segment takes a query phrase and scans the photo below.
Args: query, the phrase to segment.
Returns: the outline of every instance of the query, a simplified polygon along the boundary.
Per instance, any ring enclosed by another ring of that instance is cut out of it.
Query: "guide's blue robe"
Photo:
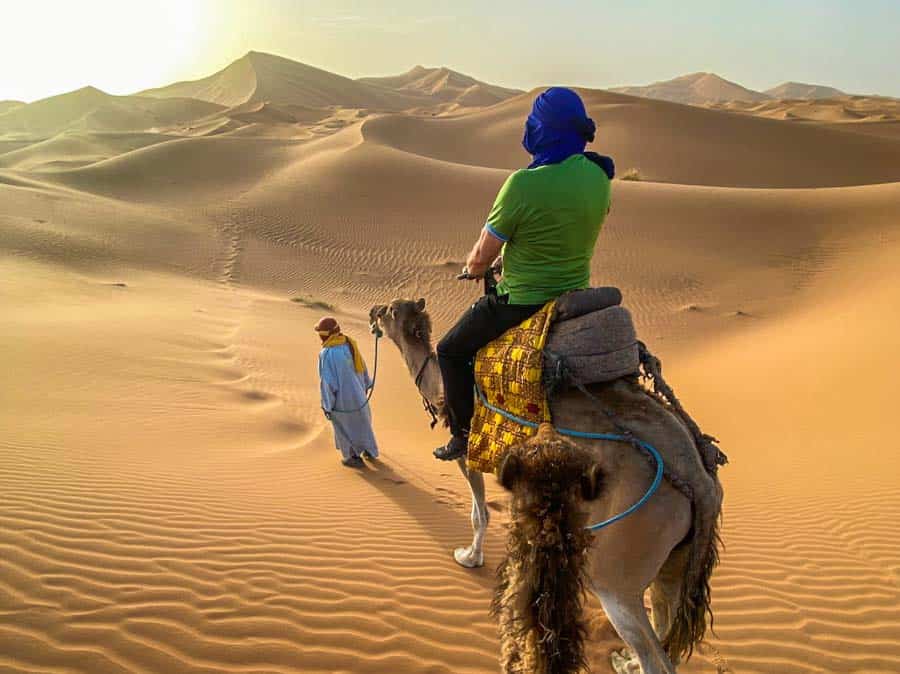
[[[351,348],[346,344],[323,348],[319,355],[319,371],[321,391],[321,405],[323,410],[330,414],[336,446],[341,452],[343,459],[361,455],[364,450],[374,456],[378,456],[378,449],[372,426],[371,412],[366,400],[366,394],[372,383],[366,369],[361,373],[356,372]]]

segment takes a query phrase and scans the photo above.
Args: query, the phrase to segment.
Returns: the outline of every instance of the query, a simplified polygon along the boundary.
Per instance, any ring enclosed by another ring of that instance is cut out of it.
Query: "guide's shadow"
[[[491,551],[491,560],[482,567],[475,569],[464,569],[453,560],[453,550],[457,547],[470,545],[473,533],[470,519],[471,497],[467,483],[455,465],[447,465],[449,476],[444,479],[457,482],[449,488],[437,487],[435,493],[422,489],[408,480],[382,459],[373,461],[368,461],[365,468],[359,471],[361,476],[412,517],[436,544],[446,551],[447,565],[461,571],[484,587],[490,589],[494,587],[495,565],[499,560],[499,552]],[[501,539],[506,531],[492,521],[488,534]]]

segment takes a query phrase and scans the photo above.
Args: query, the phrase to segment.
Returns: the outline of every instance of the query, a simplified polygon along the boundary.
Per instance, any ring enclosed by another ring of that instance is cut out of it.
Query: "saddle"
[[[550,392],[561,386],[579,386],[610,381],[639,372],[640,362],[639,342],[630,312],[621,306],[622,294],[617,287],[600,287],[569,292],[556,300],[554,316],[543,351],[542,380]]]
[[[551,421],[547,394],[563,386],[581,386],[638,373],[640,366],[639,346],[630,313],[621,305],[622,295],[617,288],[606,287],[572,291],[547,304],[538,312],[481,349],[475,359],[476,405],[469,437],[467,462],[470,469],[493,473],[499,460],[510,447],[531,437],[536,430],[530,426]],[[510,415],[526,422],[516,421]]]
[[[469,469],[493,473],[508,449],[534,435],[539,424],[551,422],[548,398],[553,392],[572,386],[583,389],[590,384],[605,382],[628,376],[642,376],[648,384],[648,392],[680,419],[693,437],[701,459],[708,472],[714,476],[719,466],[727,464],[727,456],[719,449],[715,438],[703,432],[687,412],[663,377],[659,360],[638,340],[630,312],[621,305],[623,294],[615,287],[600,287],[570,292],[547,304],[533,316],[481,349],[475,359],[476,403],[469,437],[467,462]]]

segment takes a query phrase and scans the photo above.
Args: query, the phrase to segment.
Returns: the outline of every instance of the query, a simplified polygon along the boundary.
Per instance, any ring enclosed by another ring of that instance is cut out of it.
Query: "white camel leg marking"
[[[468,470],[465,457],[457,460],[461,471],[469,484],[473,499],[472,503],[471,520],[474,534],[471,546],[457,548],[454,552],[454,558],[459,565],[468,568],[476,568],[483,565],[483,542],[489,520],[489,514],[486,504],[484,478],[482,473]]]

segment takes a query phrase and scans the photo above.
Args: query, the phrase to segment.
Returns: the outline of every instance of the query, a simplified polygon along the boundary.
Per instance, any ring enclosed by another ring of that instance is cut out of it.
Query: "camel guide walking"
[[[324,317],[314,326],[323,344],[319,356],[319,371],[322,409],[333,426],[336,449],[341,451],[343,465],[356,468],[363,466],[363,458],[376,459],[379,453],[372,426],[372,420],[367,394],[372,385],[365,363],[355,341],[342,333],[337,320],[332,317]]]
[[[480,278],[502,251],[504,274],[495,294],[487,294],[469,308],[436,347],[449,414],[451,440],[433,452],[437,459],[452,460],[466,455],[469,430],[474,408],[474,382],[473,361],[478,350],[539,310],[547,302],[568,291],[590,286],[590,264],[598,234],[610,207],[611,181],[614,171],[612,159],[585,151],[586,143],[594,140],[595,126],[576,91],[555,86],[538,95],[525,124],[523,147],[534,157],[529,167],[512,173],[500,190],[481,234],[467,258],[465,275]]]

